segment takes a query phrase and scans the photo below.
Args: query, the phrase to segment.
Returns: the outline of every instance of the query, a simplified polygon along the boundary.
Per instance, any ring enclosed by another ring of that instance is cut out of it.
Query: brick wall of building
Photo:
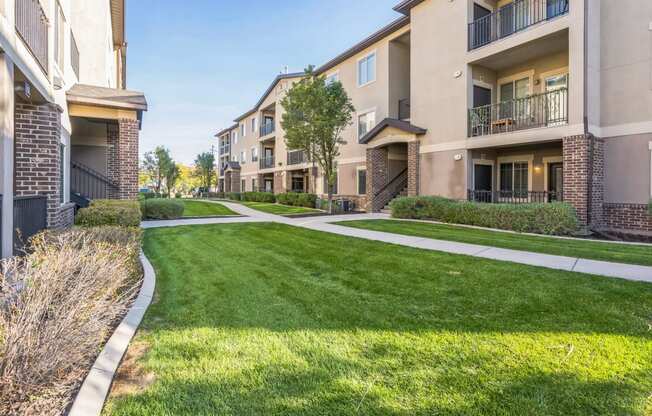
[[[109,198],[114,199],[133,199],[137,198],[138,192],[138,155],[139,121],[130,119],[121,119],[116,123],[109,123],[107,126],[107,143],[108,147],[107,158],[107,175],[110,180],[117,185],[117,189],[110,192]]]
[[[652,216],[648,211],[648,206],[643,204],[612,204],[608,203],[603,205],[604,213],[604,228],[611,230],[652,233]]]
[[[383,202],[375,198],[379,191],[387,184],[388,178],[388,152],[386,148],[374,148],[370,149],[367,149],[366,156],[367,178],[367,212],[379,212],[383,207]]]
[[[415,196],[419,195],[419,191],[420,153],[419,155],[420,147],[420,141],[415,141],[408,143],[408,196]]]

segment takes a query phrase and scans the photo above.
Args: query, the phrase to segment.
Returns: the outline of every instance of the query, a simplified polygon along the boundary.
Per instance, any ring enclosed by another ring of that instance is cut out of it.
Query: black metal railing
[[[76,76],[79,81],[80,75],[80,54],[78,46],[74,35],[71,30],[70,36],[71,44],[71,65]]]
[[[14,197],[13,228],[14,226],[14,250],[17,254],[21,252],[31,237],[47,228],[47,210],[48,200],[47,196],[38,195],[34,196]]]
[[[469,50],[473,50],[511,35],[539,23],[568,13],[569,9],[569,0],[517,0],[502,7],[497,11],[476,20],[468,25],[468,46]]]
[[[468,200],[476,202],[485,203],[523,204],[528,203],[540,203],[559,202],[563,201],[563,192],[537,191],[486,191],[468,190]]]
[[[397,175],[378,191],[374,193],[374,200],[372,210],[377,211],[386,205],[393,199],[399,195],[408,185],[408,169],[406,168]]]
[[[103,174],[93,169],[78,162],[71,162],[71,192],[82,196],[90,200],[97,199],[107,199],[117,192],[118,186],[110,179]]]
[[[512,100],[475,108],[469,110],[469,137],[481,136],[534,128],[541,127],[551,127],[566,124],[568,120],[568,90],[565,88],[534,95],[524,98]]]
[[[48,74],[48,20],[39,0],[15,0],[15,19],[16,31],[25,43],[45,73]]]
[[[272,120],[262,124],[260,128],[260,136],[262,137],[274,133],[275,129],[275,124]]]
[[[269,157],[265,157],[260,159],[260,169],[269,169],[274,168],[274,166],[275,160],[273,156]]]
[[[287,164],[290,165],[298,165],[303,164],[307,162],[307,158],[305,152],[303,151],[290,151],[287,155]]]
[[[405,120],[410,119],[411,116],[410,99],[401,99],[403,100],[399,100],[399,119],[401,120]]]

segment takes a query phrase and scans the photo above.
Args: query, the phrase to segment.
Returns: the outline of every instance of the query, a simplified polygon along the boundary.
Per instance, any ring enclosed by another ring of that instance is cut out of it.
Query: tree
[[[154,151],[147,152],[144,156],[143,165],[143,172],[150,177],[154,185],[155,192],[160,194],[169,172],[175,165],[170,155],[169,150],[159,145]]]
[[[281,124],[285,132],[285,141],[288,149],[302,150],[312,162],[316,162],[321,169],[326,179],[328,197],[329,213],[332,213],[333,189],[335,185],[337,168],[336,159],[340,154],[340,147],[346,143],[342,137],[342,133],[352,122],[352,116],[355,110],[350,99],[340,82],[334,82],[327,84],[324,77],[315,75],[313,67],[309,67],[305,72],[304,78],[293,85],[281,102],[285,111],[283,115]]]
[[[205,152],[198,155],[195,162],[196,175],[200,178],[201,182],[201,186],[208,191],[212,188],[213,180],[216,174],[215,167],[215,155],[211,152]]]
[[[171,167],[167,171],[165,177],[166,182],[166,186],[168,198],[170,198],[174,188],[177,182],[180,177],[180,169],[177,165],[173,163]]]

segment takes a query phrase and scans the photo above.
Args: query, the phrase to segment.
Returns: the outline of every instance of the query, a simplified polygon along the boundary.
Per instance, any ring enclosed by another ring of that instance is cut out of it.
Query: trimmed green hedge
[[[247,192],[241,195],[243,201],[251,202],[274,203],[277,201],[273,193],[263,192]]]
[[[317,199],[317,196],[314,194],[289,192],[284,194],[278,194],[276,197],[277,202],[284,205],[295,206],[310,208],[315,208]]]
[[[163,199],[152,199],[150,200],[142,201],[140,207],[143,220],[165,220],[178,219],[182,217],[184,212],[185,206],[183,202],[175,200]]]
[[[241,193],[231,192],[225,194],[225,198],[231,200],[237,201],[241,201],[242,199],[242,195]]]
[[[651,199],[648,204],[648,214],[652,216],[652,199]]]
[[[91,202],[89,207],[81,209],[76,215],[75,222],[78,226],[87,227],[110,226],[139,227],[141,220],[141,213],[138,201],[124,200],[95,200]]]
[[[578,231],[578,222],[576,210],[568,203],[516,204],[488,204],[472,202],[456,201],[439,197],[408,197],[395,200],[391,205],[392,217],[403,219],[423,219],[439,221],[446,223],[470,225],[521,232],[555,235],[572,235]]]

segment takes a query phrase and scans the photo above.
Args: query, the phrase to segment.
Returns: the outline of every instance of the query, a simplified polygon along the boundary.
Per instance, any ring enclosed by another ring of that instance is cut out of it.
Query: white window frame
[[[253,117],[251,120],[251,131],[252,135],[254,135],[256,134],[257,126],[257,117]]]
[[[359,186],[360,185],[359,180],[359,175],[360,171],[365,171],[366,173],[367,169],[366,166],[358,166],[356,169],[356,195],[366,195],[366,193],[364,194],[360,194],[359,191],[360,191]],[[369,181],[367,176],[365,190],[368,190]],[[338,177],[338,182],[339,180],[339,175]]]
[[[374,50],[359,58],[356,62],[356,69],[357,85],[359,89],[363,87],[374,83],[377,79],[377,63],[378,59],[377,50]],[[372,56],[374,56],[374,80],[368,80],[364,83],[361,83],[361,78],[360,63],[365,60],[367,60]]]
[[[375,108],[371,108],[373,109],[369,109],[362,111],[358,112],[356,116],[356,133],[358,137],[358,139],[361,139],[360,132],[360,118],[363,116],[370,114],[374,114],[373,126],[370,127],[365,134],[366,134],[370,131],[377,125],[376,115],[377,109]]]
[[[340,72],[339,69],[328,74],[325,79],[326,85],[330,85],[331,83],[340,81],[339,76]],[[328,80],[333,77],[333,81],[329,82]]]
[[[241,124],[240,125],[240,134],[243,138],[246,137],[246,121]]]
[[[240,154],[241,164],[243,164],[243,165],[247,163],[247,157],[246,150],[241,150]]]
[[[234,145],[238,143],[238,131],[233,131],[233,135],[232,140],[233,138],[233,143]]]

